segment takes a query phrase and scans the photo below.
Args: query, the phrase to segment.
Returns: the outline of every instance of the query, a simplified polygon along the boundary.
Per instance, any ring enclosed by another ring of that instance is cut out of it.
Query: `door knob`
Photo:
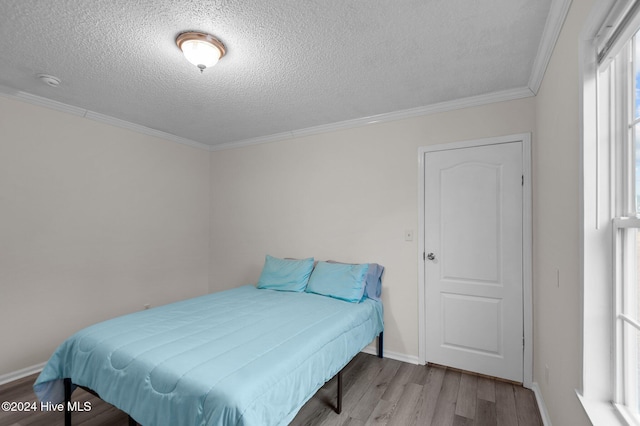
[[[434,253],[428,253],[426,257],[427,257],[428,260],[435,260],[436,257]]]

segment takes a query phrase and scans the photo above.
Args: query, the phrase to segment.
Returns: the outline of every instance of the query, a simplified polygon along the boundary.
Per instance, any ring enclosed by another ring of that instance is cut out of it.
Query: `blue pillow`
[[[303,292],[305,289],[314,266],[314,259],[312,258],[297,260],[281,259],[266,255],[264,266],[257,285],[258,289],[269,289],[283,291]]]
[[[375,300],[380,301],[381,293],[381,280],[384,270],[384,266],[374,263],[369,264],[368,272],[366,277],[365,292],[365,296]]]
[[[318,262],[310,277],[309,282],[305,291],[311,293],[323,295],[351,302],[360,302],[363,298],[365,286],[365,279],[369,265],[367,264],[358,265]]]
[[[364,296],[370,298],[374,300],[381,301],[381,281],[384,270],[384,266],[374,263],[370,263],[365,279],[365,287]],[[344,264],[344,263],[331,260],[327,260],[328,263],[340,264]]]

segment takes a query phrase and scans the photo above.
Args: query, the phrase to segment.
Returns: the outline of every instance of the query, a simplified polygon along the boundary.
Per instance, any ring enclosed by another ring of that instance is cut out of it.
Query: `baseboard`
[[[544,426],[552,426],[547,409],[542,396],[541,390],[537,382],[532,382],[531,389],[534,393],[536,400],[540,413],[541,418]]]
[[[0,375],[0,385],[2,385],[22,378],[33,374],[38,373],[44,368],[46,362],[38,364],[28,367],[12,372],[5,374]]]
[[[383,352],[383,357],[392,359],[407,363],[418,365],[419,364],[419,360],[417,356],[412,356],[391,351],[384,349]],[[377,346],[373,345],[368,345],[370,346],[365,347],[361,352],[374,355],[377,355]]]

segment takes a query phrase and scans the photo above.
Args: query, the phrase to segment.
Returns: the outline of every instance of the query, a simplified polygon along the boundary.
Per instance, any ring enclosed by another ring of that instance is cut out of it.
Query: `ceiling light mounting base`
[[[215,65],[219,59],[223,57],[226,53],[226,48],[222,42],[212,35],[200,32],[190,31],[179,34],[176,39],[176,44],[183,52],[188,61],[200,69],[201,73],[208,67]]]

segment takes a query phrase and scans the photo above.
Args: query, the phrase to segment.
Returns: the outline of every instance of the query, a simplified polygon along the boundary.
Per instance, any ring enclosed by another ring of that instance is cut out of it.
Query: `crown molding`
[[[542,36],[534,62],[528,85],[533,94],[536,95],[542,83],[545,72],[549,63],[562,28],[571,6],[572,0],[552,0],[550,10],[545,25]]]
[[[276,134],[214,145],[210,147],[210,151],[216,151],[239,148],[278,141],[347,129],[373,124],[429,115],[505,101],[515,100],[534,96],[533,92],[527,87],[523,87],[453,100],[424,106],[365,117],[285,132]]]
[[[0,95],[13,99],[22,101],[60,111],[125,129],[185,145],[209,151],[216,151],[239,148],[273,142],[359,127],[371,124],[400,120],[489,104],[493,103],[520,99],[534,96],[534,92],[527,87],[518,88],[469,97],[408,109],[306,128],[283,132],[270,135],[213,145],[205,144],[99,113],[48,99],[43,97],[16,90],[0,85]]]
[[[127,129],[136,132],[181,144],[209,151],[211,146],[198,142],[144,126],[78,107],[70,105],[39,96],[0,85],[0,95],[12,99],[26,102],[31,104],[45,107],[51,109],[107,124],[116,127]]]
[[[241,148],[249,146],[262,144],[290,139],[294,138],[294,132],[290,131],[280,133],[252,138],[212,145],[209,148],[210,151],[220,151],[224,150]]]
[[[202,143],[161,131],[150,128],[103,114],[98,113],[91,111],[86,111],[85,118],[126,129],[143,134],[189,146],[209,151],[211,146]]]
[[[40,106],[78,116],[84,117],[86,110],[81,108],[66,104],[46,98],[24,92],[5,86],[0,86],[0,94],[10,99],[23,101],[31,104]]]

